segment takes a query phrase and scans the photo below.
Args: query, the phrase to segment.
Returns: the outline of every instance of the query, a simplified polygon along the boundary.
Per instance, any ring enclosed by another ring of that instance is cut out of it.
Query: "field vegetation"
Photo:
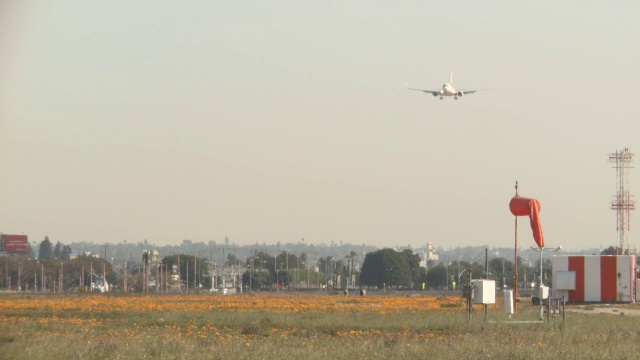
[[[623,310],[617,315],[568,313],[565,323],[560,317],[549,323],[537,323],[538,307],[522,302],[517,315],[509,320],[500,305],[490,306],[486,322],[482,305],[475,305],[471,320],[467,316],[464,300],[458,296],[384,295],[361,296],[259,293],[227,295],[194,294],[182,295],[71,294],[3,293],[0,297],[0,359],[325,359],[458,359],[463,358],[486,359],[540,359],[547,358],[572,359],[633,358],[638,347],[638,318],[626,315]]]

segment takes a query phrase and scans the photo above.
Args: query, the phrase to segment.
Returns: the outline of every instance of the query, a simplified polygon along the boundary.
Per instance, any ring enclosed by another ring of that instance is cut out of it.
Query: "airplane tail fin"
[[[450,75],[450,84],[453,85],[453,73],[451,70]]]

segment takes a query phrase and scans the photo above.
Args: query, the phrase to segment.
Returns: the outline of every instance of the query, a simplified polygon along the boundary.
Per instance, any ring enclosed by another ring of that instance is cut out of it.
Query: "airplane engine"
[[[461,91],[458,91],[457,94],[458,97],[460,97],[464,95],[465,94]]]
[[[432,95],[435,97],[441,95],[437,92],[433,92]]]

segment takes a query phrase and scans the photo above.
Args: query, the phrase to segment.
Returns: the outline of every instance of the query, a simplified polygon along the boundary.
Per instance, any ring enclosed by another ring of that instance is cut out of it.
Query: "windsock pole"
[[[518,294],[518,235],[518,225],[517,216],[514,216],[515,220],[515,240],[514,263],[514,316],[517,312]],[[515,188],[516,192],[516,196],[518,196],[518,181],[516,180]]]

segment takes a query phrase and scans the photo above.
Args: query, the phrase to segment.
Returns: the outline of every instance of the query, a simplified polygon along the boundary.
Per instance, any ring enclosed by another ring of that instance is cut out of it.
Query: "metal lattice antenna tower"
[[[630,211],[635,209],[636,200],[631,200],[629,174],[629,169],[632,168],[629,164],[634,161],[634,154],[629,151],[629,148],[625,148],[624,150],[609,154],[609,163],[615,163],[617,188],[617,194],[611,204],[611,209],[616,211],[617,215],[617,227],[619,242],[619,253],[623,254],[626,247],[627,253],[630,249]]]

